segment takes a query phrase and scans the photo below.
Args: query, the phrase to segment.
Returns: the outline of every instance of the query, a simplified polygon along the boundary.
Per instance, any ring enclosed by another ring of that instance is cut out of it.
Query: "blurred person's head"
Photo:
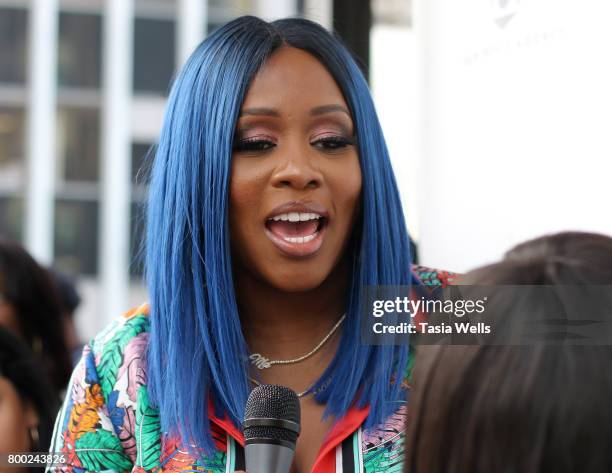
[[[612,360],[612,346],[591,346],[538,344],[529,346],[420,346],[418,351],[407,421],[406,471],[412,473],[483,473],[487,472],[522,473],[596,473],[612,471],[612,371],[608,368]],[[612,285],[612,239],[602,235],[582,233],[562,233],[526,242],[509,251],[502,262],[477,269],[460,278],[460,284],[487,285]],[[549,312],[548,301],[533,292],[527,292],[520,300],[521,307],[534,322],[546,317]],[[517,307],[505,302],[486,308],[497,317],[508,315],[507,324]],[[601,304],[610,304],[610,299],[602,298]]]
[[[74,280],[55,268],[49,268],[48,271],[56,287],[63,317],[64,335],[66,344],[71,354],[73,365],[76,365],[81,355],[83,345],[79,336],[74,318],[75,312],[82,301],[77,290]]]
[[[0,326],[0,453],[43,451],[48,450],[53,427],[53,420],[56,414],[58,406],[52,389],[48,382],[44,372],[25,344],[9,331]]]
[[[41,361],[56,392],[61,392],[67,385],[71,371],[70,354],[65,342],[63,317],[59,300],[54,284],[49,275],[21,246],[13,242],[0,237],[0,323],[25,341],[37,359]]]
[[[461,278],[463,284],[612,284],[612,238],[600,234],[581,232],[564,232],[541,237],[519,244],[507,252],[504,259],[501,263],[475,269]]]
[[[79,306],[81,302],[81,298],[75,285],[75,281],[67,275],[60,271],[54,268],[49,268],[48,272],[56,287],[62,312],[67,318],[72,319],[76,310]]]

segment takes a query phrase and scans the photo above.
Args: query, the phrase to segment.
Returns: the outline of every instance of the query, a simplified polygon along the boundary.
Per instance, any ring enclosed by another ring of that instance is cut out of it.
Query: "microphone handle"
[[[245,445],[245,460],[247,473],[289,473],[294,454],[294,450],[282,445],[266,443],[254,443]]]

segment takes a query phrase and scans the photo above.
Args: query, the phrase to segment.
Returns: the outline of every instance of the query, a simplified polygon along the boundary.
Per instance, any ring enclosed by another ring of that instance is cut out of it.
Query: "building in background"
[[[142,207],[146,196],[146,154],[155,143],[162,121],[167,94],[173,75],[205,33],[239,15],[252,14],[268,19],[296,15],[306,16],[328,27],[350,6],[347,2],[327,0],[211,0],[204,4],[199,0],[0,0],[0,233],[23,243],[39,260],[77,278],[83,301],[76,322],[83,336],[89,338],[119,311],[147,300],[142,278],[142,264],[139,254],[143,233]],[[373,0],[371,16],[369,1],[360,1],[351,23],[344,20],[336,26],[356,51],[370,51],[362,63],[369,64],[376,99],[386,104],[384,122],[397,123],[398,94],[406,95],[397,79],[391,84],[392,75],[382,70],[393,71],[394,59],[381,53],[394,48],[384,41],[393,41],[410,29],[409,0]],[[105,117],[104,110],[114,111],[115,116]],[[373,21],[372,44],[370,48],[370,25]]]

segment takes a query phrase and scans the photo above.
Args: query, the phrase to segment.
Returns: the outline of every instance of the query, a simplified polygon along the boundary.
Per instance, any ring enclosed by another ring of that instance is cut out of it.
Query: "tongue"
[[[318,220],[309,220],[307,221],[298,222],[280,221],[268,221],[268,227],[272,233],[282,238],[287,237],[303,237],[308,236],[316,232],[318,225]]]

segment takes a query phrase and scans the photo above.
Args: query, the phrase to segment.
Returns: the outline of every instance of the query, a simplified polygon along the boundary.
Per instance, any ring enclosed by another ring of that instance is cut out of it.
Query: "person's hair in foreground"
[[[173,84],[152,172],[147,225],[146,276],[151,296],[151,334],[148,357],[150,395],[160,411],[163,431],[175,432],[206,450],[213,450],[206,404],[212,395],[218,412],[224,412],[239,425],[250,389],[247,374],[247,348],[241,328],[234,288],[228,222],[228,194],[235,127],[245,94],[256,73],[273,53],[285,45],[300,49],[316,57],[331,73],[349,106],[354,124],[362,175],[361,214],[355,226],[350,249],[352,268],[346,319],[338,351],[332,363],[313,388],[318,402],[326,404],[326,413],[340,418],[356,400],[371,407],[367,425],[380,422],[396,408],[392,401],[402,399],[401,378],[409,355],[406,347],[361,346],[359,340],[359,301],[363,285],[411,283],[409,245],[397,189],[382,133],[366,81],[352,57],[341,42],[317,24],[303,19],[286,19],[268,23],[254,17],[240,17],[217,30],[196,49]],[[324,389],[316,391],[330,375],[331,383]]]
[[[483,473],[488,472],[523,473],[599,473],[612,471],[612,372],[609,368],[612,357],[612,346],[540,345],[530,346],[425,346],[419,348],[407,420],[406,471],[412,473]],[[540,238],[519,245],[507,253],[502,262],[474,270],[463,277],[460,283],[487,285],[519,284],[550,285],[612,285],[612,238],[595,234],[568,232]],[[521,303],[534,321],[548,313],[542,298],[528,295]],[[511,314],[514,308],[509,306],[486,307],[497,315]],[[610,307],[610,298],[599,302]]]
[[[70,354],[64,336],[64,327],[60,304],[54,283],[47,271],[38,264],[26,250],[16,243],[0,237],[0,322],[25,341],[44,368],[58,396],[65,388],[69,380],[72,369]]]
[[[51,387],[48,383],[46,376],[25,345],[9,331],[0,326],[0,426],[1,430],[0,441],[0,453],[4,454],[19,451],[44,451],[48,448],[53,428],[53,422],[58,406]]]

